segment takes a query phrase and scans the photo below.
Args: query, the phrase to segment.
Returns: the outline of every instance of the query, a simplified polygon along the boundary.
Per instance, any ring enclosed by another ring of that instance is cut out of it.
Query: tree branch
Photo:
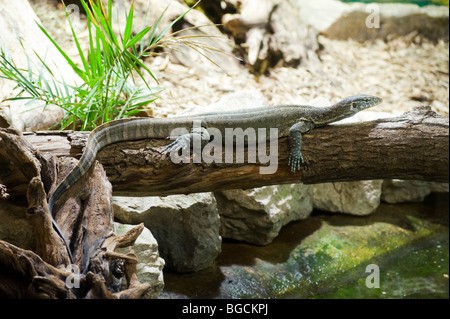
[[[303,154],[309,165],[307,170],[292,175],[287,165],[289,146],[287,138],[280,138],[278,142],[278,169],[276,173],[264,175],[259,172],[260,164],[175,164],[159,153],[169,141],[156,139],[123,142],[110,145],[100,151],[97,158],[103,165],[112,184],[115,195],[142,196],[200,192],[237,188],[250,188],[268,185],[303,182],[310,184],[314,183],[394,178],[442,182],[449,182],[449,119],[438,115],[425,106],[397,117],[355,124],[333,125],[315,129],[303,136]],[[88,136],[87,132],[40,132],[26,137],[39,149],[50,151],[55,154],[80,157],[82,148]],[[53,144],[54,139],[59,142]]]

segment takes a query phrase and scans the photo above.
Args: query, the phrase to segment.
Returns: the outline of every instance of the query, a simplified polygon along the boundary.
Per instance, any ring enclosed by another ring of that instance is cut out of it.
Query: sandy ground
[[[168,57],[159,57],[145,61],[159,80],[159,86],[166,88],[157,104],[149,106],[155,116],[164,116],[179,113],[182,109],[198,106],[206,106],[217,101],[224,95],[245,90],[258,90],[272,104],[305,103],[333,103],[347,96],[362,93],[377,95],[384,99],[384,103],[373,109],[377,111],[393,112],[410,110],[419,105],[431,105],[432,109],[443,115],[449,115],[449,42],[441,41],[435,44],[419,37],[394,39],[387,42],[380,40],[361,43],[352,40],[342,41],[332,40],[322,36],[318,39],[324,48],[320,53],[320,62],[310,65],[303,63],[297,68],[278,68],[270,70],[270,74],[256,78],[244,67],[236,74],[226,74],[221,70],[205,62],[205,73],[177,63]],[[76,56],[76,49],[64,21],[64,12],[49,8],[49,4],[43,1],[33,1],[32,6],[44,25],[62,46],[66,48],[71,56]],[[83,38],[87,39],[87,33],[82,20],[78,30]]]
[[[225,94],[250,89],[260,90],[271,104],[306,103],[320,98],[334,102],[346,96],[362,93],[377,95],[384,99],[384,103],[376,108],[377,110],[389,112],[410,110],[417,106],[425,104],[430,105],[437,112],[448,116],[449,106],[449,62],[448,43],[441,41],[435,45],[426,41],[418,44],[402,39],[397,39],[386,43],[380,40],[373,42],[360,43],[352,41],[337,41],[321,37],[320,40],[325,48],[321,54],[322,63],[312,66],[300,66],[296,68],[279,68],[271,70],[269,75],[260,77],[258,81],[244,69],[241,74],[228,76],[218,73],[213,76],[200,77],[183,66],[171,64],[160,75],[161,85],[168,88],[164,95],[165,101],[159,105],[171,104],[183,107],[190,105],[206,105],[214,102]]]

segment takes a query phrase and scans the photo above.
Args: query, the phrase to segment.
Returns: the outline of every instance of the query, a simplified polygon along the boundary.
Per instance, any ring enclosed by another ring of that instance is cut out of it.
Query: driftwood
[[[149,286],[139,282],[136,275],[136,257],[132,251],[127,254],[115,253],[116,248],[131,245],[143,229],[143,225],[139,225],[120,238],[112,234],[112,187],[115,194],[140,196],[200,192],[234,188],[248,188],[266,185],[301,182],[308,183],[393,178],[445,182],[449,181],[449,119],[438,115],[427,108],[421,108],[398,117],[363,123],[336,126],[332,125],[314,130],[304,136],[303,153],[309,168],[293,175],[287,167],[289,147],[286,137],[278,140],[278,169],[275,174],[260,175],[261,163],[249,164],[175,164],[160,152],[168,140],[149,140],[122,142],[105,147],[99,154],[95,163],[81,180],[62,197],[53,215],[69,241],[75,264],[70,266],[65,246],[53,229],[47,205],[48,194],[74,166],[87,139],[88,133],[74,132],[39,132],[25,135],[10,129],[0,129],[0,194],[3,198],[27,196],[28,207],[27,213],[35,230],[36,244],[35,252],[24,250],[0,240],[0,295],[11,297],[56,298],[136,298],[142,295]],[[123,281],[126,287],[121,290]]]
[[[61,205],[56,209],[54,216],[69,243],[75,263],[70,263],[67,251],[62,240],[54,230],[47,204],[48,190],[55,186],[56,177],[59,182],[71,169],[75,164],[76,160],[72,158],[62,158],[58,160],[58,175],[54,156],[49,156],[40,152],[17,131],[1,129],[0,134],[0,161],[2,165],[1,179],[4,198],[10,197],[7,190],[13,173],[20,177],[16,180],[28,179],[27,196],[28,207],[25,214],[30,218],[35,234],[36,247],[34,252],[17,247],[4,241],[0,241],[0,297],[21,298],[139,298],[150,286],[140,283],[136,274],[137,259],[132,251],[126,254],[116,253],[114,249],[132,245],[143,229],[143,224],[137,226],[122,236],[116,236],[111,232],[113,223],[111,201],[112,191],[101,164],[97,162],[77,184],[65,195]]]

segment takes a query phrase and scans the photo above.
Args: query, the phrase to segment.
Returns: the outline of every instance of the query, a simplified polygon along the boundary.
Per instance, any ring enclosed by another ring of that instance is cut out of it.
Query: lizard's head
[[[365,109],[372,107],[381,103],[382,99],[378,97],[364,94],[359,94],[361,95],[356,95],[348,97],[337,103],[340,109],[348,114],[354,114]]]

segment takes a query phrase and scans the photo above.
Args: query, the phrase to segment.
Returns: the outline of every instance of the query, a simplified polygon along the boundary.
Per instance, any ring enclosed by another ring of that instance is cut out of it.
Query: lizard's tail
[[[84,174],[91,166],[95,159],[98,149],[97,145],[95,145],[97,141],[94,140],[91,134],[86,145],[86,149],[83,154],[78,163],[72,170],[57,187],[50,197],[48,202],[48,206],[52,221],[53,227],[59,236],[63,241],[66,247],[67,252],[71,263],[73,263],[73,259],[68,241],[66,239],[62,231],[56,222],[53,217],[54,208],[57,202],[64,193],[81,178]]]
[[[62,239],[64,244],[66,248],[67,253],[71,264],[74,264],[74,261],[69,244],[64,235],[62,231],[56,222],[53,217],[52,210],[53,212],[53,205],[54,205],[52,200],[50,200],[48,206],[52,222],[53,227],[56,232],[61,239]]]
[[[139,139],[144,137],[157,136],[152,129],[149,129],[148,120],[132,119],[121,119],[106,123],[94,129],[90,134],[83,153],[78,163],[57,187],[49,199],[48,205],[51,216],[54,229],[63,240],[72,263],[73,261],[69,245],[60,228],[53,218],[53,211],[56,204],[60,197],[71,187],[87,172],[94,162],[98,151],[105,146],[118,141],[125,140]],[[135,125],[129,125],[120,130],[116,128],[129,122]],[[166,125],[167,119],[162,119],[164,125]],[[150,126],[154,126],[152,121]],[[161,127],[165,127],[163,124]]]

